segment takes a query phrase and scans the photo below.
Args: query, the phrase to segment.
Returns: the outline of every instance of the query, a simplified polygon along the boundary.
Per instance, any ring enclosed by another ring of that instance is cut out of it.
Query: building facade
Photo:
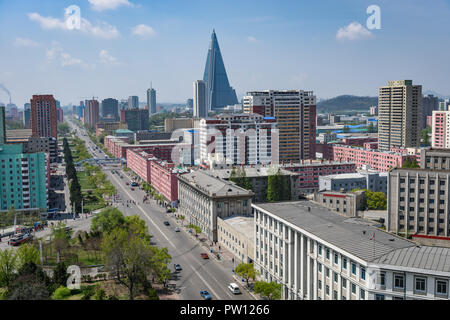
[[[194,128],[194,119],[190,118],[167,118],[169,119],[165,119],[164,124],[165,131],[166,133],[170,133],[178,129],[181,129]]]
[[[116,120],[117,122],[119,119],[119,112],[118,99],[108,98],[107,99],[103,99],[101,103],[101,111],[102,117],[107,118],[112,118]]]
[[[420,167],[425,169],[446,170],[450,170],[450,149],[421,149]]]
[[[433,111],[438,110],[439,104],[439,98],[433,95],[422,96],[422,117],[421,128],[426,128],[427,126],[427,118],[428,116],[432,116],[433,112]]]
[[[243,101],[243,105],[244,113],[255,113],[263,115],[265,117],[275,117],[279,131],[279,160],[298,162],[305,159],[315,159],[316,127],[316,99],[312,91],[292,90],[267,90],[261,91],[248,92]]]
[[[378,104],[379,112],[378,124],[379,150],[389,151],[391,147],[420,147],[420,134],[422,119],[422,85],[412,85],[412,80],[399,80],[397,81],[388,81],[388,86],[380,87],[379,90]]]
[[[387,172],[390,168],[401,167],[403,163],[410,155],[408,154],[389,151],[384,151],[368,149],[357,147],[341,145],[332,145],[333,153],[333,159],[337,161],[354,162],[357,167],[361,168],[365,165],[370,166],[371,169],[382,172]]]
[[[450,246],[450,223],[449,218],[450,206],[449,195],[450,179],[450,171],[444,170],[414,168],[416,169],[394,169],[389,172],[388,191],[388,212],[387,231],[411,235],[417,241],[425,241],[445,246]]]
[[[346,217],[358,217],[358,211],[365,210],[365,191],[359,190],[360,191],[350,192],[326,191],[315,192],[313,198],[316,203]]]
[[[208,100],[208,90],[207,83],[202,80],[197,80],[193,82],[193,116],[196,118],[207,118],[209,109]]]
[[[149,121],[149,109],[125,109],[120,111],[120,118],[121,122],[127,124],[129,130],[134,131],[144,130],[148,130],[150,126]]]
[[[362,170],[362,171],[355,173],[350,173],[334,175],[323,176],[319,177],[319,190],[322,191],[324,190],[329,191],[351,191],[354,189],[367,189],[374,192],[380,192],[387,193],[387,173],[370,172]]]
[[[200,171],[195,171],[178,176],[178,185],[179,213],[185,216],[189,223],[199,226],[209,241],[218,241],[217,218],[222,218],[229,217],[234,215],[251,216],[251,200],[253,196],[252,192],[241,188],[230,182],[213,177]]]
[[[56,105],[56,101],[52,95],[34,95],[30,102],[31,108],[31,119],[30,119],[32,131],[34,137],[50,137],[57,138],[57,120]]]
[[[128,108],[131,109],[139,109],[139,100],[138,96],[129,96],[128,101]]]
[[[297,202],[253,205],[255,222],[255,267],[260,273],[260,278],[265,281],[274,281],[282,285],[282,298],[293,300],[402,300],[406,299],[433,300],[449,300],[450,265],[446,262],[430,263],[450,254],[450,248],[418,247],[413,243],[375,228],[360,219],[341,216],[312,202]]]
[[[218,217],[217,220],[218,240],[219,244],[227,249],[233,254],[238,265],[239,262],[248,263],[252,263],[254,259],[254,218],[251,216],[230,216],[232,217],[222,218]]]
[[[265,164],[278,163],[278,155],[276,146],[278,145],[278,137],[277,124],[274,118],[264,117],[258,114],[221,114],[214,118],[202,119],[199,125],[200,161],[205,163],[212,159],[225,162],[229,161],[233,164]]]
[[[49,170],[49,159],[44,152],[34,153],[24,153],[22,144],[4,144],[0,146],[0,181],[1,185],[0,190],[0,212],[5,213],[13,206],[15,210],[22,212],[30,212],[43,211],[46,213],[48,208]]]

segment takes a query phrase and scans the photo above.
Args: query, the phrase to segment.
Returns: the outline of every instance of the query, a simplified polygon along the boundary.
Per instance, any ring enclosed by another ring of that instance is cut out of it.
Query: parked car
[[[164,225],[168,226],[171,224],[167,221],[162,222],[164,223]]]
[[[133,187],[137,187],[138,185],[138,183],[134,182],[132,182],[131,185]]]
[[[207,253],[202,253],[200,254],[203,259],[209,259],[209,257]]]
[[[129,184],[127,181],[126,183],[127,187]]]
[[[179,227],[176,227],[175,230],[175,232],[180,232],[180,231]]]
[[[181,264],[175,264],[174,267],[175,271],[181,271],[182,269],[180,265]]]
[[[206,300],[211,300],[211,296],[208,291],[204,290],[202,291],[200,291],[200,293],[201,297],[205,299]]]

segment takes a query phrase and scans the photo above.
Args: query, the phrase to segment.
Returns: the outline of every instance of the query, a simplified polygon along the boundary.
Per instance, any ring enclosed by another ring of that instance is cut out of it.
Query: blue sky
[[[33,94],[51,93],[64,104],[75,103],[89,96],[123,98],[136,94],[144,102],[146,89],[153,83],[159,102],[183,102],[192,96],[192,81],[202,78],[211,31],[215,28],[230,82],[240,97],[247,91],[265,89],[298,89],[313,90],[320,99],[345,94],[376,96],[378,87],[394,79],[410,79],[428,89],[450,96],[450,0],[369,0],[295,0],[226,0],[40,0],[0,0],[0,82],[11,91],[13,101],[21,107]],[[67,30],[63,14],[69,5],[79,5],[83,21],[81,30]],[[366,30],[367,7],[374,4],[381,8],[381,30]],[[0,90],[0,101],[7,102],[8,96]]]

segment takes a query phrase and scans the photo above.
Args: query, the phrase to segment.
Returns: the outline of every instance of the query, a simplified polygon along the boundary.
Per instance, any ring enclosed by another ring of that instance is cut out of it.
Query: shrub
[[[94,299],[97,300],[106,300],[106,293],[102,288],[98,287],[96,287],[95,290]]]
[[[62,286],[60,286],[60,287],[56,289],[52,296],[52,299],[57,300],[63,300],[70,296],[71,294],[71,290],[66,287]]]
[[[148,292],[148,296],[150,300],[159,300],[158,296],[155,289],[153,288],[149,288],[147,292]]]
[[[81,291],[83,294],[82,300],[90,300],[90,299],[95,293],[95,287],[93,286],[82,286],[81,289]]]
[[[117,296],[113,295],[109,295],[108,298],[108,300],[119,300]]]

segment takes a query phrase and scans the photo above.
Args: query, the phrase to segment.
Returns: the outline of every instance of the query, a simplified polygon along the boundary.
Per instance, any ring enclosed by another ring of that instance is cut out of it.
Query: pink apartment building
[[[127,166],[143,180],[153,186],[155,190],[165,197],[172,206],[175,206],[178,199],[178,182],[177,175],[188,172],[188,170],[176,168],[174,164],[166,161],[162,161],[149,152],[142,149],[127,149]]]
[[[370,150],[362,148],[342,145],[333,145],[333,159],[337,161],[351,162],[355,163],[357,167],[361,167],[364,165],[369,165],[373,169],[381,172],[385,172],[392,168],[397,167],[401,167],[405,159],[411,156],[407,154],[390,151],[386,151]]]
[[[144,150],[156,157],[160,159],[170,161],[172,158],[172,151],[176,145],[176,142],[170,143],[160,143],[140,145],[129,144],[129,137],[124,137],[106,136],[105,139],[104,144],[106,148],[114,157],[119,158],[123,158],[127,159],[127,150]]]
[[[432,147],[438,149],[449,148],[450,144],[450,111],[433,111],[432,120]]]

